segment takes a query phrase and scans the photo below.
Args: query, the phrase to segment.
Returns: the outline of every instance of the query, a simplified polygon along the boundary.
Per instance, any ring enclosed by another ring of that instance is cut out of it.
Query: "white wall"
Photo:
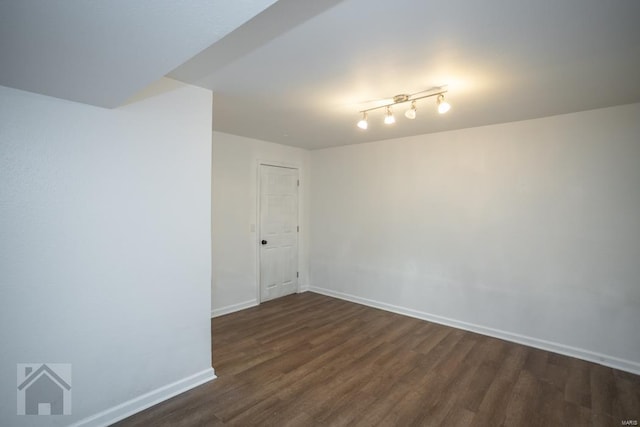
[[[218,132],[213,132],[212,219],[213,240],[212,245],[212,316],[220,315],[258,304],[257,281],[258,268],[257,247],[257,235],[252,226],[257,230],[257,204],[258,164],[262,161],[268,163],[298,167],[300,176],[299,203],[299,215],[300,225],[298,262],[300,270],[299,285],[305,290],[308,286],[308,210],[309,152],[305,150]]]
[[[1,345],[0,382],[0,425],[67,425],[84,419],[90,425],[98,425],[212,377],[210,344],[210,224],[211,92],[164,79],[121,108],[109,110],[0,87],[0,339]],[[37,362],[72,363],[72,416],[40,417],[16,416],[16,364]]]
[[[502,337],[640,372],[640,214],[640,103],[561,116],[316,151],[312,152],[311,225],[310,267],[311,289]]]

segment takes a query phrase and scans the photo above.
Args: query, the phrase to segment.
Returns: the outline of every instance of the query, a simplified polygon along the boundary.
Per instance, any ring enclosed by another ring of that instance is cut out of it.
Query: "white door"
[[[260,218],[258,243],[260,247],[260,286],[261,302],[297,292],[298,262],[298,169],[265,165],[260,165]]]

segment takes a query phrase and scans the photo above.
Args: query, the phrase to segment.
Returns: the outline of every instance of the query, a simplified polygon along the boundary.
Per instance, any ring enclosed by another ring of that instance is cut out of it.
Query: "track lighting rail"
[[[376,110],[393,106],[413,101],[415,101],[435,96],[442,95],[448,92],[448,90],[445,86],[432,89],[435,92],[420,96],[415,96],[415,95],[426,92],[425,91],[410,95],[406,94],[402,94],[394,96],[393,99],[394,102],[379,106],[373,107],[368,109],[360,110],[359,113],[365,113]]]

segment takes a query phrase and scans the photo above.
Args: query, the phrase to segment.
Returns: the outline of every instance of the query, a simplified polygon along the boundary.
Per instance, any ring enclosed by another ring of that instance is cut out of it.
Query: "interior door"
[[[265,165],[260,165],[260,221],[259,225],[260,265],[260,291],[261,301],[266,301],[286,295],[297,292],[298,262],[298,169]]]

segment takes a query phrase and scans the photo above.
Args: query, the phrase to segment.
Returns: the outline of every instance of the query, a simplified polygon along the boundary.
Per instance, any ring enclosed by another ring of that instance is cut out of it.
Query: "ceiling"
[[[343,145],[549,116],[640,101],[640,2],[636,0],[573,0],[551,1],[529,0],[444,1],[408,0],[381,1],[361,0],[279,1],[168,75],[174,78],[214,90],[214,130],[310,149]],[[452,110],[445,115],[437,115],[433,98],[418,101],[417,119],[411,121],[402,116],[406,106],[396,109],[397,123],[391,126],[382,124],[383,110],[369,113],[369,130],[363,131],[356,127],[361,111],[401,93],[412,93],[447,84]]]
[[[274,0],[193,0],[187,1],[161,0],[4,0],[0,2],[0,85],[104,107],[116,107],[138,92],[239,26],[276,1]]]
[[[636,102],[640,100],[640,0],[573,0],[551,1],[529,0],[454,0],[439,2],[424,0],[373,1],[369,0],[193,0],[187,1],[165,0],[0,0],[0,85],[105,107],[120,106],[134,94],[164,75],[214,91],[214,130],[310,149],[350,144],[521,120]],[[383,110],[370,112],[368,131],[357,129],[358,111],[378,105],[398,94],[417,92],[447,84],[447,98],[454,108],[444,116],[436,114],[434,98],[418,101],[418,117],[411,122],[402,115],[405,106],[396,108],[397,124],[382,125]]]

